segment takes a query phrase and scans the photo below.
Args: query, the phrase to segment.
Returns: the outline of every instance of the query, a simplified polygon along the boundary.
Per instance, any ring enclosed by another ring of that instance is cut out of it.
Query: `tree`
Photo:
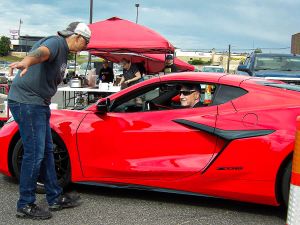
[[[254,51],[254,53],[262,53],[262,50],[260,48],[256,48]]]
[[[9,54],[10,50],[10,45],[11,43],[9,38],[4,36],[1,36],[0,41],[0,56],[7,56]]]
[[[74,60],[75,58],[74,53],[69,53],[67,59],[70,60]]]

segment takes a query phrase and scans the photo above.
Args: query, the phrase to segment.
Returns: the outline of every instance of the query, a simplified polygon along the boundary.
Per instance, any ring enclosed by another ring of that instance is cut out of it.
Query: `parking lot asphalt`
[[[68,225],[139,225],[213,225],[245,225],[249,224],[258,225],[268,225],[285,224],[286,212],[283,208],[251,204],[205,197],[200,197],[181,195],[162,193],[143,191],[106,188],[83,185],[72,185],[69,191],[79,193],[83,202],[78,208],[68,209],[53,213],[53,217],[49,220],[43,221],[37,221],[26,219],[19,219],[15,217],[15,207],[18,196],[18,184],[11,178],[0,175],[0,197],[1,201],[0,214],[0,224],[7,225],[33,225],[37,224],[41,225],[45,224]],[[44,195],[37,194],[37,203],[43,207],[47,207]]]

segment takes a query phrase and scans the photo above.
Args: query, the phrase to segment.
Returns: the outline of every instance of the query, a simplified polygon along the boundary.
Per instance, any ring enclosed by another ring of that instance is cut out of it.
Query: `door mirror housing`
[[[104,100],[99,102],[97,105],[97,112],[101,113],[102,114],[106,114],[109,110],[110,104],[110,100],[109,98],[105,98]]]
[[[238,71],[242,71],[248,73],[250,76],[251,73],[249,69],[249,67],[248,69],[246,65],[239,65],[237,69]]]

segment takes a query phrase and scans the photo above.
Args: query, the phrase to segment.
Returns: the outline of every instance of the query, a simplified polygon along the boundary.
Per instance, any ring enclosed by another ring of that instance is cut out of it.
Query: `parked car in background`
[[[113,63],[113,71],[115,76],[118,76],[123,74],[123,68],[120,64],[116,63]]]
[[[72,61],[69,61],[67,64],[67,69],[70,70],[75,70],[79,69],[79,64],[76,63]]]
[[[0,61],[0,84],[5,84],[9,81],[7,80],[13,80],[13,79],[18,72],[18,70],[17,69],[13,70],[13,76],[10,76],[9,73],[9,68],[10,62],[2,61]]]
[[[95,69],[96,67],[96,66],[95,62],[89,62],[91,63],[85,62],[83,63],[79,66],[79,68],[77,72],[76,70],[76,75],[82,76],[86,76],[90,70]]]
[[[221,73],[225,73],[225,71],[223,67],[221,66],[203,66],[201,71],[204,72],[210,72]]]
[[[118,187],[204,195],[249,202],[273,205],[287,204],[290,181],[292,156],[295,143],[296,119],[300,112],[300,87],[279,82],[246,76],[212,73],[183,72],[154,78],[141,82],[102,99],[83,110],[52,110],[50,122],[54,146],[55,164],[59,183],[64,186],[71,182]],[[23,151],[22,143],[17,125],[12,118],[0,131],[0,173],[19,178]],[[195,108],[181,107],[178,96],[192,95],[196,90],[180,92],[182,85],[192,85],[198,89],[211,85],[210,95]]]
[[[0,63],[0,68],[4,68],[9,66],[10,62],[4,61],[1,60]]]
[[[245,62],[243,65],[239,65],[237,69],[237,73],[240,74],[248,75],[256,77],[262,77],[268,79],[279,80],[287,83],[300,85],[300,55],[286,54],[261,53],[260,53],[253,53],[247,57]]]

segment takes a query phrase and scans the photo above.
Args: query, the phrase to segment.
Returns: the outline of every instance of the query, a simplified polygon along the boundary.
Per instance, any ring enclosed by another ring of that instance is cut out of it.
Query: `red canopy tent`
[[[113,62],[118,63],[124,58],[129,60],[133,63],[143,63],[145,67],[147,74],[154,74],[163,71],[164,66],[165,62],[165,55],[163,54],[148,54],[126,53],[104,53],[97,52],[95,55]],[[177,67],[179,71],[194,71],[195,67],[175,57],[174,59],[174,63]]]
[[[117,17],[113,17],[103,21],[93,23],[89,25],[91,30],[92,34],[90,42],[87,47],[87,50],[94,54],[97,52],[116,52],[123,53],[127,52],[134,53],[174,53],[174,46],[162,36],[156,32],[150,29],[139,24],[134,23],[130,21],[121,19]]]

